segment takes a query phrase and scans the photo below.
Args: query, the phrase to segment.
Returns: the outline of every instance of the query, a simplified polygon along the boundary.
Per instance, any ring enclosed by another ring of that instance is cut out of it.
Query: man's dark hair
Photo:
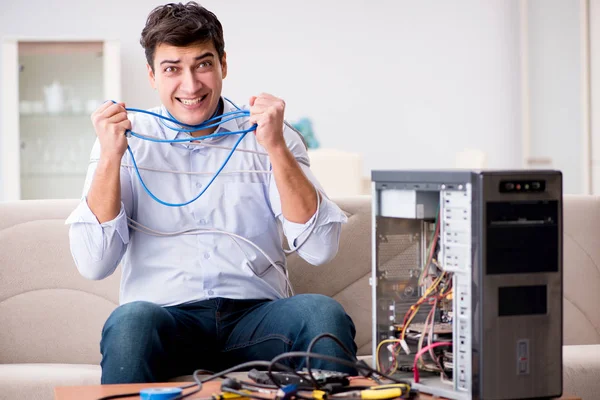
[[[179,3],[171,3],[156,7],[149,15],[141,35],[140,43],[145,50],[146,59],[154,72],[153,64],[156,47],[161,44],[166,44],[181,47],[197,43],[204,43],[212,41],[220,61],[224,58],[224,42],[222,25],[214,14],[195,2],[191,1],[185,4]]]

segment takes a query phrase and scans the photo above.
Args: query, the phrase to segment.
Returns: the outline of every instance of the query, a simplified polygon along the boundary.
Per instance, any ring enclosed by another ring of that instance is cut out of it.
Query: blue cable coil
[[[171,203],[161,200],[152,193],[143,180],[140,173],[133,152],[128,144],[127,149],[131,157],[134,169],[141,184],[146,193],[154,200],[163,205],[171,207],[179,207],[187,205],[195,201],[202,196],[211,185],[229,161],[236,149],[247,133],[256,130],[257,126],[256,124],[244,130],[212,134],[200,137],[194,137],[178,139],[160,139],[147,137],[129,130],[125,132],[126,136],[132,136],[140,139],[158,143],[175,143],[188,142],[238,134],[241,135],[220,167],[198,195],[188,201],[180,203]],[[229,99],[223,98],[237,109],[217,116],[219,107],[215,112],[211,118],[197,125],[192,125],[179,122],[167,111],[169,117],[146,110],[134,108],[125,108],[126,111],[147,114],[159,118],[164,126],[175,131],[189,133],[215,127],[225,122],[250,115],[249,110],[242,110]],[[182,126],[187,127],[187,129],[170,126],[164,123],[164,120]],[[111,101],[116,104],[114,100]]]
[[[183,390],[177,386],[172,388],[150,388],[144,389],[140,391],[140,400],[168,400],[173,399],[181,395]]]

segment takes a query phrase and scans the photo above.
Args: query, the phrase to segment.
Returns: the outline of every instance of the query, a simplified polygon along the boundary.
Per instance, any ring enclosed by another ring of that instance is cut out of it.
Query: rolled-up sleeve
[[[339,241],[341,230],[341,225],[347,221],[347,216],[334,202],[327,197],[323,189],[309,167],[309,162],[307,153],[301,142],[293,137],[300,133],[290,133],[286,128],[286,138],[288,146],[296,158],[305,175],[315,187],[321,197],[318,211],[304,224],[295,223],[285,219],[282,212],[280,196],[273,178],[271,180],[269,190],[271,206],[275,216],[281,221],[284,233],[291,248],[301,246],[297,251],[300,257],[312,265],[322,265],[332,260],[337,253],[339,246]]]
[[[97,280],[104,279],[113,273],[124,255],[129,241],[129,230],[127,222],[128,210],[131,211],[132,198],[130,177],[128,172],[122,167],[121,174],[121,194],[122,200],[119,214],[111,221],[100,223],[89,207],[87,201],[87,192],[89,191],[96,167],[99,153],[99,147],[97,143],[92,151],[91,160],[88,169],[82,198],[76,209],[70,214],[65,223],[70,225],[69,232],[70,248],[72,256],[81,275],[88,279]]]

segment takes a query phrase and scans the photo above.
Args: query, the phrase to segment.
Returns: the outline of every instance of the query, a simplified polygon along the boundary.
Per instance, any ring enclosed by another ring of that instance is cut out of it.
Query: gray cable
[[[182,235],[209,234],[223,234],[233,238],[239,239],[255,247],[267,260],[270,264],[268,269],[261,274],[257,273],[255,269],[249,261],[250,268],[257,277],[262,278],[271,266],[284,277],[286,284],[286,292],[285,297],[289,297],[288,293],[293,296],[295,294],[287,273],[287,269],[278,263],[274,262],[267,253],[263,251],[260,247],[250,240],[234,233],[213,229],[199,229],[201,228],[183,230],[174,232],[163,232],[152,229],[144,225],[139,222],[127,217],[128,221],[128,226],[135,230],[152,236],[163,237],[170,237]],[[280,293],[277,289],[273,288],[270,284],[263,280],[263,282],[273,289],[276,293]]]

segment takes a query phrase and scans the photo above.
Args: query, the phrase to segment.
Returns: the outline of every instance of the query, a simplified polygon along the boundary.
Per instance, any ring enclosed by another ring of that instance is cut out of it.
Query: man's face
[[[222,80],[226,77],[227,67],[225,54],[222,61],[218,59],[218,55],[213,43],[211,41],[204,43],[198,43],[184,47],[178,47],[166,44],[159,44],[156,48],[154,58],[154,71],[148,66],[149,78],[153,88],[157,89],[162,103],[167,109],[178,121],[188,124],[198,124],[210,118],[215,111],[221,95],[222,87]]]

